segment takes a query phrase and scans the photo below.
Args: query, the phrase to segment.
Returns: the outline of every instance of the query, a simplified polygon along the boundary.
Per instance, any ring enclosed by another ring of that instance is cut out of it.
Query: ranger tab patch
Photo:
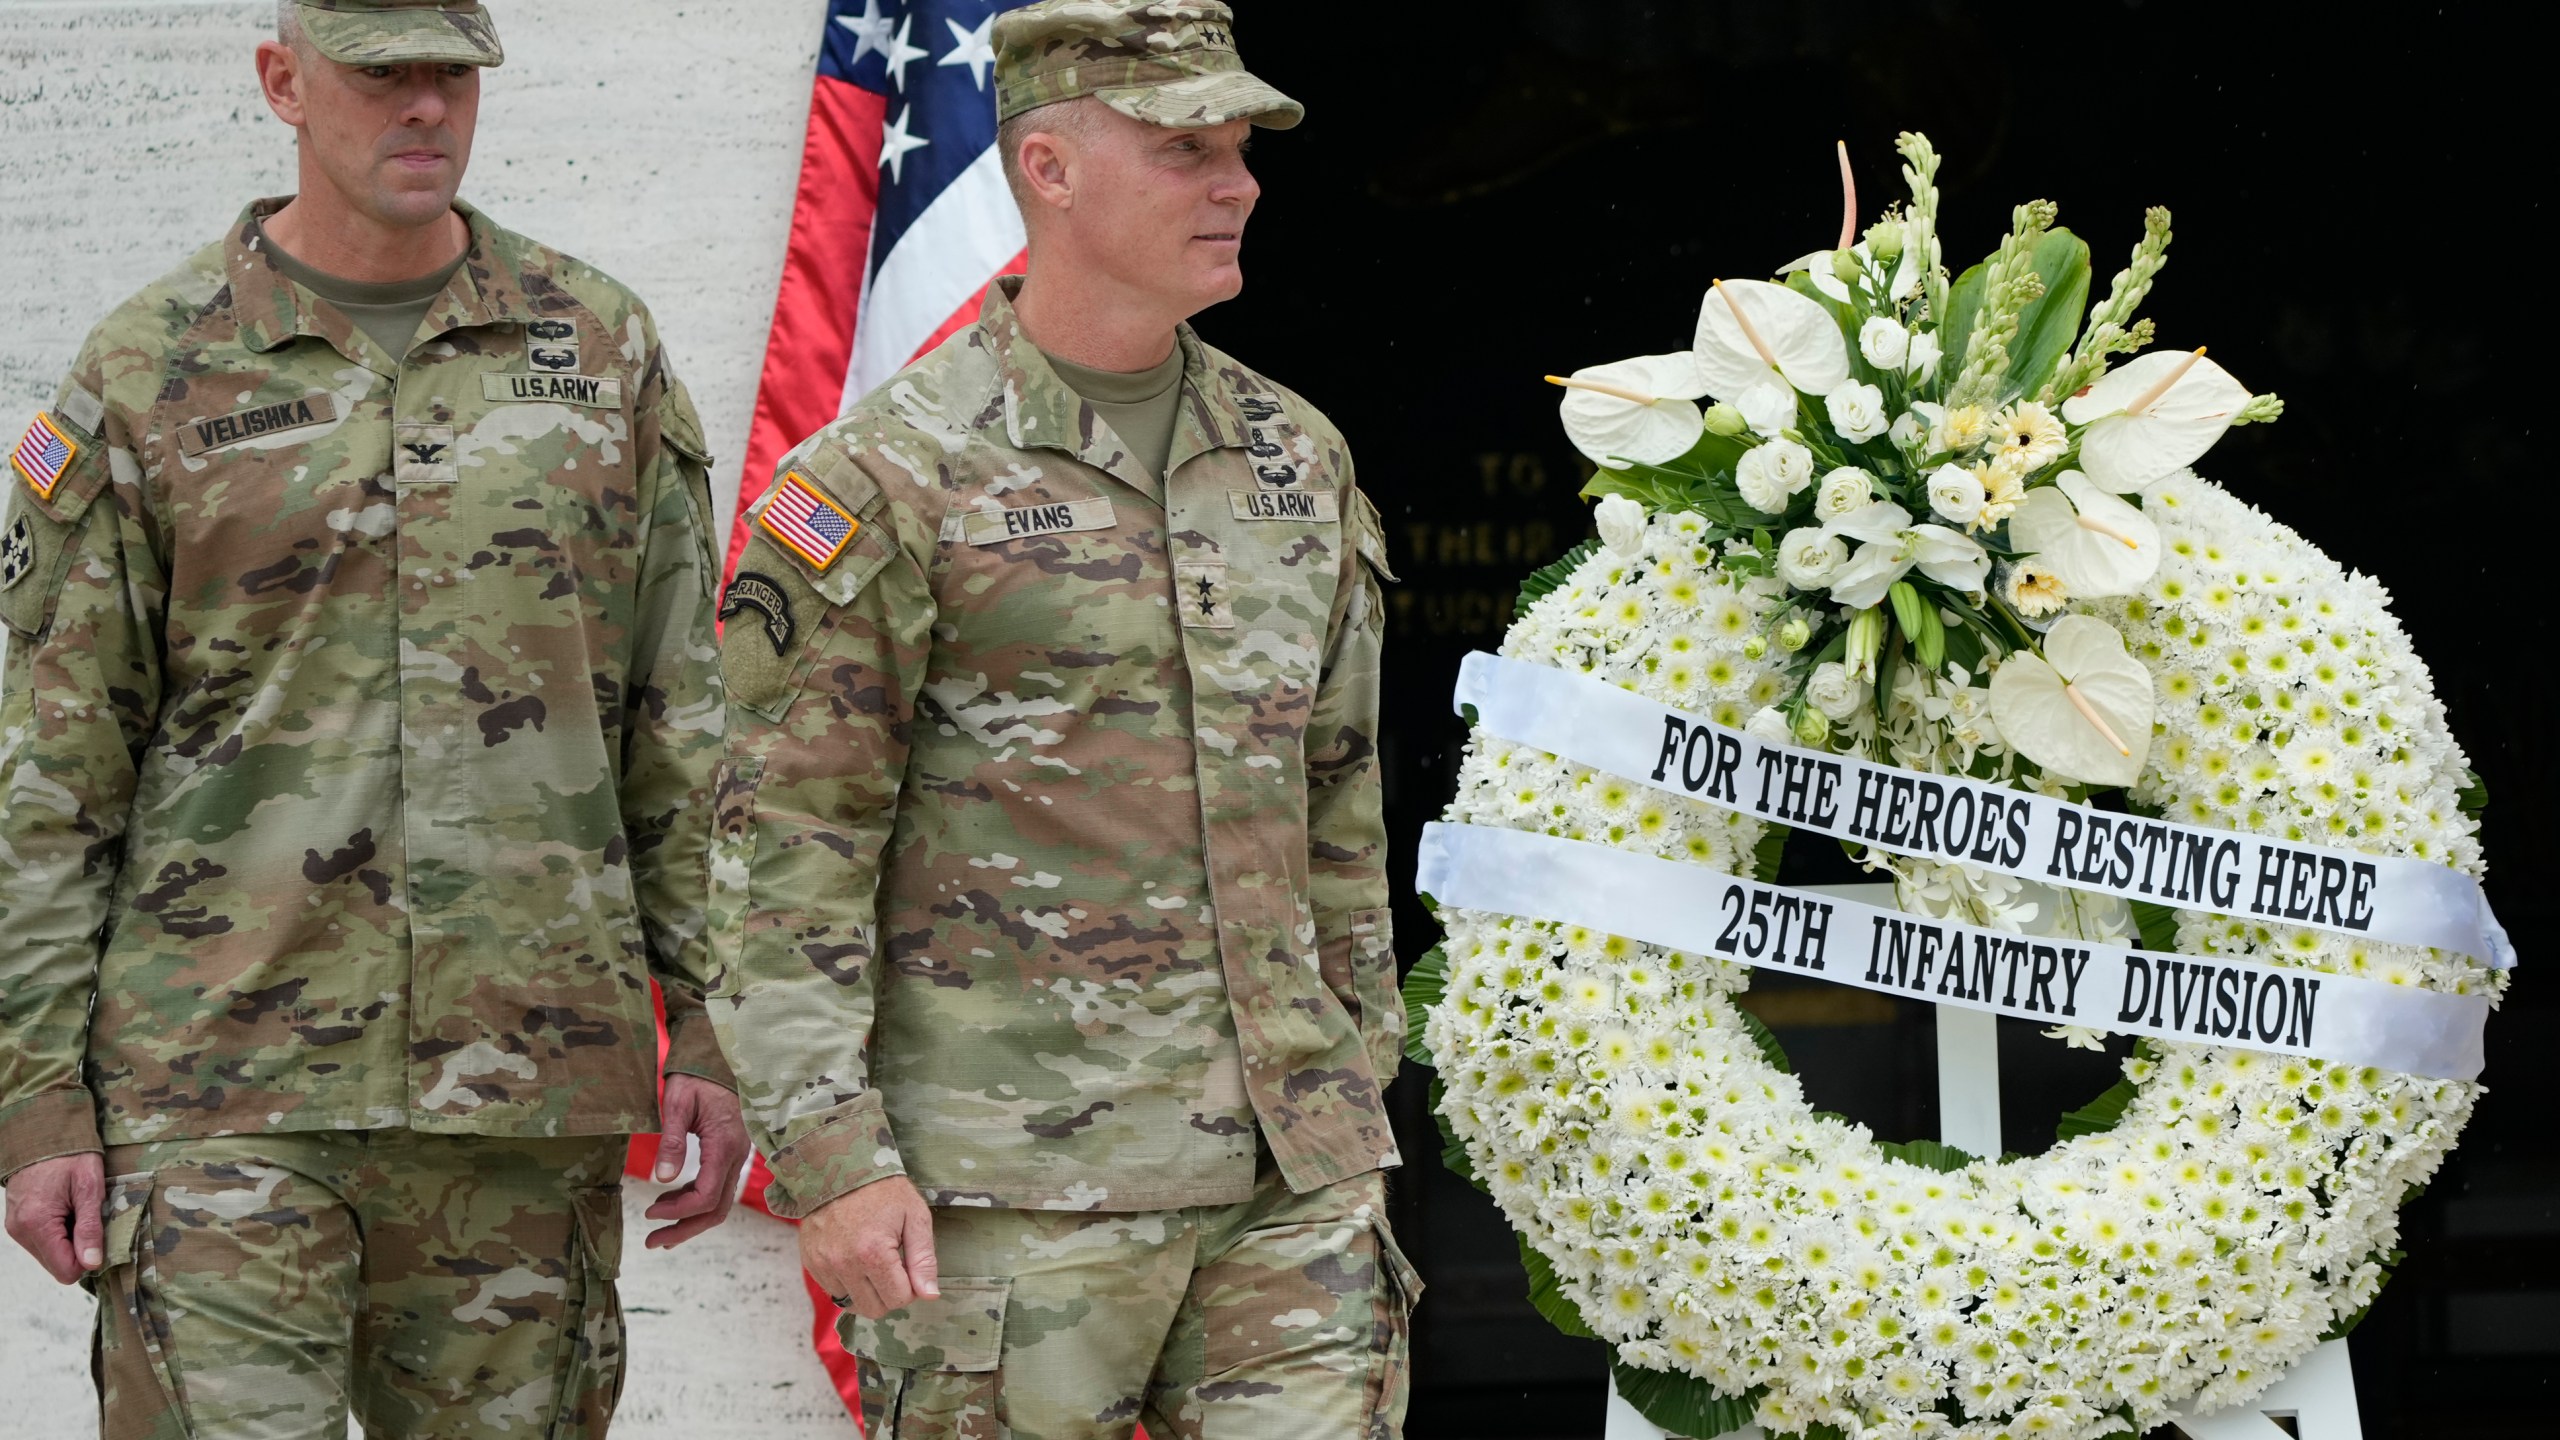
[[[11,465],[40,500],[50,501],[62,478],[81,448],[48,414],[39,412],[12,452]]]
[[[740,571],[728,586],[717,616],[725,622],[748,610],[757,611],[763,618],[763,627],[778,658],[786,655],[796,629],[787,592],[773,577],[752,571]]]
[[[824,572],[839,559],[859,529],[861,523],[797,472],[789,471],[759,516],[760,528],[817,572]]]

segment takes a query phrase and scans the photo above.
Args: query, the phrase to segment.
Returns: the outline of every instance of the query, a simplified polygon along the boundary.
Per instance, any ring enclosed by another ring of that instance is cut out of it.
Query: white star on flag
[[[927,147],[931,142],[927,138],[909,133],[907,127],[913,109],[910,104],[883,128],[882,165],[888,170],[892,183],[902,183],[902,164],[904,155],[914,150]]]
[[[955,48],[936,63],[940,66],[968,65],[979,90],[985,90],[987,74],[995,59],[991,43],[991,30],[995,17],[991,13],[973,30],[964,29],[955,19],[944,21],[954,37]]]
[[[902,20],[898,31],[883,50],[888,69],[899,91],[903,93],[903,72],[908,64],[927,55],[928,50],[908,44],[914,18],[910,15]]]
[[[855,36],[855,50],[846,68],[859,65],[868,53],[888,54],[892,20],[879,14],[879,0],[865,0],[865,13],[860,16],[837,16],[837,23],[848,29]]]

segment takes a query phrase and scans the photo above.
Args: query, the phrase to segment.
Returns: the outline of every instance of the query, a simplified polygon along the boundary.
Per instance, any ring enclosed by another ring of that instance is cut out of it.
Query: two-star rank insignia
[[[38,498],[49,502],[81,447],[45,413],[38,413],[11,454],[11,465]]]
[[[772,538],[815,571],[824,572],[840,558],[859,529],[861,523],[797,472],[789,471],[759,516],[759,525]]]

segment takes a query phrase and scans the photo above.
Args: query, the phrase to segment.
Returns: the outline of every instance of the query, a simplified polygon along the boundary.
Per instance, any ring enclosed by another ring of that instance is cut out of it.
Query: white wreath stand
[[[2174,1430],[2193,1440],[2363,1440],[2347,1345],[2343,1338],[2320,1345],[2278,1384],[2244,1405],[2207,1416],[2173,1418]],[[1940,1005],[1936,1009],[1939,1098],[1942,1142],[1978,1157],[2004,1154],[2001,1136],[1997,1017],[1991,1013]],[[1619,1396],[1611,1382],[1603,1440],[1682,1440],[1655,1426]],[[1808,886],[1821,892],[1888,908],[1895,905],[1892,885]],[[1767,1440],[1761,1427],[1750,1425],[1729,1433],[1725,1440]],[[2275,1422],[2290,1419],[2292,1431]]]

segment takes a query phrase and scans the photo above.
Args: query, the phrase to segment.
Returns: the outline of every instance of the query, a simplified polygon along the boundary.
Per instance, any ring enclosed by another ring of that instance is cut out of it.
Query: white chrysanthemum
[[[1827,1423],[1867,1435],[2096,1437],[2117,1432],[2123,1405],[2146,1430],[2177,1408],[2220,1409],[2262,1390],[2377,1291],[2403,1193],[2433,1173],[2467,1117],[2478,1087],[2207,1046],[2168,1046],[2126,1068],[2142,1089],[2120,1126],[2028,1160],[1941,1174],[1882,1158],[1867,1130],[1811,1114],[1796,1080],[1765,1061],[1732,1002],[1747,970],[1583,929],[1445,907],[1448,989],[1421,1021],[1447,1091],[1442,1110],[1511,1223],[1553,1264],[1563,1291],[1628,1362],[1702,1377],[1730,1395],[1763,1388],[1759,1420],[1774,1432]],[[2158,730],[2132,799],[2183,820],[2480,868],[2475,828],[2458,807],[2463,768],[2426,674],[2373,582],[2346,574],[2298,537],[2204,482],[2179,474],[2143,497],[2164,555],[2143,595],[2076,607],[2111,622],[2158,679]],[[1724,575],[1694,516],[1653,518],[1635,555],[1596,555],[1512,627],[1505,654],[1605,680],[1738,726],[1783,727],[1783,646],[1746,647],[1789,603],[1781,581]],[[1450,821],[1542,831],[1742,873],[1762,832],[1749,816],[1615,781],[1481,734],[1469,744]],[[2466,959],[2312,931],[2185,913],[2181,947],[2454,991],[2497,991],[2497,981]],[[1998,744],[1973,676],[1919,677],[1904,667],[1886,742],[1908,764],[1949,725],[1967,746]],[[2045,903],[2005,877],[1912,870],[1912,901],[1993,910],[2022,925]],[[2113,933],[2123,914],[2067,896],[2087,933]]]

